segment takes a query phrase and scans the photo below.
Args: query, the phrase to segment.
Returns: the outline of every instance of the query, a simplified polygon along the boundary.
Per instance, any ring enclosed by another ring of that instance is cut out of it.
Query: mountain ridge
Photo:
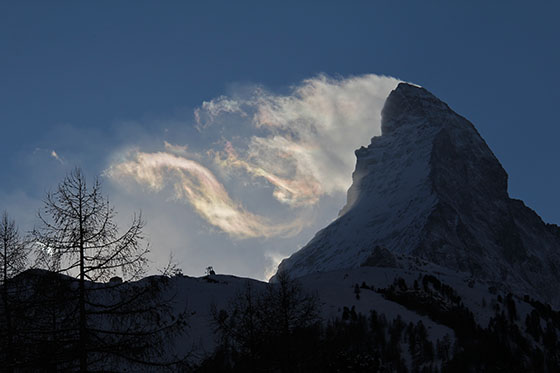
[[[357,162],[347,200],[337,219],[321,231],[305,246],[279,265],[279,270],[286,270],[296,277],[315,272],[358,267],[365,263],[376,247],[382,247],[394,254],[412,255],[455,270],[464,272],[510,291],[534,294],[540,298],[555,304],[560,304],[560,298],[555,286],[560,280],[560,236],[523,202],[509,197],[507,190],[508,175],[472,123],[456,113],[445,103],[423,88],[402,82],[388,97],[382,112],[382,135],[373,138],[369,146],[356,150]]]

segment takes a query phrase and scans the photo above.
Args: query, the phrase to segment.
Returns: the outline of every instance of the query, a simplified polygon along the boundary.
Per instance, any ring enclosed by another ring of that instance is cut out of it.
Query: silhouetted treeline
[[[306,355],[309,343],[313,343],[316,338],[315,334],[320,328],[318,299],[312,294],[305,293],[298,282],[292,280],[283,272],[276,276],[276,283],[267,285],[263,291],[258,291],[249,284],[230,301],[227,309],[212,309],[213,319],[219,344],[212,358],[203,363],[200,369],[207,371],[231,370],[240,371],[258,371],[270,369],[289,371],[304,370],[315,361],[313,356]]]
[[[407,325],[399,315],[385,315],[382,310],[372,310],[366,315],[357,313],[354,308],[343,307],[342,316],[326,322],[308,320],[282,334],[271,333],[271,330],[280,330],[278,317],[260,317],[270,312],[264,299],[271,300],[250,288],[230,301],[232,305],[228,310],[216,311],[218,349],[195,369],[202,372],[226,371],[231,372],[261,371],[272,372],[418,372],[558,372],[560,367],[558,331],[559,313],[539,302],[526,299],[535,308],[527,317],[525,328],[521,328],[515,299],[510,293],[505,297],[498,296],[493,310],[494,314],[487,326],[478,325],[472,313],[464,304],[453,288],[430,275],[426,275],[409,286],[404,279],[398,278],[387,288],[377,289],[364,283],[354,286],[353,290],[359,298],[360,291],[377,291],[388,299],[453,330],[453,334],[432,338],[422,320]],[[302,297],[301,289],[294,300]]]

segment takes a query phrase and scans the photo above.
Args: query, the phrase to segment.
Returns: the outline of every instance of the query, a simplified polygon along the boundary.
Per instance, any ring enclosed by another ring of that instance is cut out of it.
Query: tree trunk
[[[80,195],[79,206],[79,211],[80,227],[79,238],[80,262],[79,269],[80,273],[79,282],[79,348],[80,370],[81,373],[87,372],[87,347],[86,343],[87,335],[86,314],[85,307],[85,279],[84,256],[84,235],[83,226],[82,203],[81,197]]]
[[[8,296],[8,276],[7,265],[8,267],[7,259],[8,243],[5,237],[3,244],[3,253],[4,257],[3,266],[3,300],[4,310],[6,321],[6,355],[7,367],[6,372],[11,373],[14,371],[13,346],[13,333],[11,319],[11,313]]]

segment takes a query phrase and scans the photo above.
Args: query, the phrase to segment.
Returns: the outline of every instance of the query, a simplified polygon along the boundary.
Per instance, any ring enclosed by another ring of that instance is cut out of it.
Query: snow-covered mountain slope
[[[396,267],[363,267],[324,272],[317,272],[298,278],[298,282],[307,293],[317,295],[320,318],[324,323],[344,317],[345,310],[353,309],[358,314],[367,315],[373,310],[390,322],[398,318],[406,325],[422,322],[427,331],[427,338],[435,344],[449,337],[452,342],[456,339],[455,331],[446,322],[430,313],[422,310],[418,295],[429,295],[429,299],[437,303],[437,308],[455,315],[457,309],[465,309],[471,312],[475,323],[482,328],[487,328],[492,319],[506,309],[506,294],[490,285],[486,281],[473,279],[468,273],[455,271],[411,256],[397,254],[395,258]],[[211,308],[227,310],[230,303],[237,297],[241,297],[245,287],[249,285],[258,292],[264,290],[268,284],[254,280],[224,275],[214,275],[209,277],[197,278],[177,276],[171,279],[169,291],[176,294],[175,302],[179,312],[186,304],[189,316],[187,333],[172,343],[184,352],[192,351],[191,361],[196,363],[211,355],[219,342],[219,336],[213,332],[216,327],[212,317]],[[521,330],[525,330],[526,317],[536,308],[521,297],[514,297],[513,302],[516,306],[516,315],[513,321]],[[426,290],[425,277],[436,279],[444,286],[449,286],[458,299],[455,304],[451,304],[448,299],[429,285]],[[408,306],[398,299],[392,299],[385,291],[394,286],[401,279],[407,288],[395,290],[415,300],[414,307]],[[404,344],[401,349],[406,352],[407,348]],[[355,293],[358,286],[359,294]]]
[[[449,328],[407,309],[399,304],[386,299],[380,294],[374,291],[362,291],[360,298],[355,298],[354,285],[364,283],[377,287],[386,287],[393,283],[396,276],[403,276],[412,284],[419,272],[407,271],[400,269],[384,269],[366,267],[347,271],[342,270],[325,273],[317,273],[301,278],[299,282],[305,291],[318,296],[320,318],[325,322],[342,316],[344,307],[350,308],[354,307],[357,313],[367,314],[373,309],[391,320],[399,316],[406,323],[417,323],[420,319],[425,324],[433,341],[446,335],[453,336],[453,331]],[[234,298],[240,296],[248,284],[256,291],[262,291],[267,284],[256,280],[225,275],[215,275],[208,277],[199,278],[185,277],[172,278],[170,291],[176,294],[175,302],[178,313],[185,305],[189,315],[187,332],[176,344],[192,350],[195,356],[203,356],[214,351],[218,337],[214,332],[215,327],[210,308],[225,309]],[[478,299],[482,296],[478,291],[474,298]],[[461,280],[457,280],[456,283],[467,285]],[[483,323],[487,323],[488,318],[482,318]]]
[[[323,322],[342,317],[345,307],[365,315],[374,310],[391,321],[398,317],[407,325],[422,321],[427,329],[429,339],[434,343],[447,335],[453,340],[454,331],[446,326],[432,320],[427,315],[421,315],[397,303],[387,299],[372,288],[382,288],[390,286],[396,277],[403,277],[411,285],[420,273],[416,270],[365,267],[347,271],[343,270],[324,273],[316,273],[297,280],[305,292],[317,295],[319,315]],[[185,305],[189,315],[187,332],[171,343],[184,353],[191,353],[191,362],[197,362],[211,354],[219,341],[219,336],[213,332],[217,329],[210,309],[228,309],[228,305],[237,297],[243,296],[244,289],[249,285],[257,292],[264,290],[267,284],[256,280],[226,275],[215,275],[199,278],[178,276],[171,279],[169,292],[177,295],[173,301],[178,312],[182,311]],[[357,299],[354,285],[363,283],[371,285],[372,289],[363,289]],[[474,302],[488,293],[483,284],[479,290],[475,290],[476,295],[472,297]],[[462,290],[468,286],[462,277],[452,276]],[[481,318],[482,323],[488,323],[489,314]]]
[[[560,293],[557,285],[560,281],[560,236],[558,226],[545,224],[536,213],[520,201],[509,198],[507,191],[507,174],[485,142],[470,122],[450,109],[447,105],[423,88],[402,83],[389,95],[382,113],[382,136],[372,138],[370,146],[356,150],[357,162],[352,185],[348,192],[347,203],[336,220],[318,233],[307,245],[280,264],[279,270],[286,270],[294,276],[302,276],[316,272],[358,267],[365,264],[376,265],[375,247],[385,248],[394,254],[407,254],[419,257],[448,268],[469,273],[474,277],[491,281],[497,286],[519,294],[526,293],[556,305],[560,304]]]

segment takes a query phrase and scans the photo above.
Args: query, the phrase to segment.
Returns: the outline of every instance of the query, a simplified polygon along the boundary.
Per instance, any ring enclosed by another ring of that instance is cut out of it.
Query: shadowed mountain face
[[[454,112],[444,103],[423,88],[402,83],[389,95],[382,113],[382,136],[373,138],[369,146],[356,151],[357,163],[347,201],[337,220],[321,231],[304,247],[280,264],[279,270],[288,270],[292,275],[299,276],[314,272],[371,265],[372,255],[379,256],[380,248],[391,254],[404,254],[419,257],[449,268],[468,273],[475,277],[517,293],[526,293],[560,305],[560,295],[557,289],[560,282],[560,230],[557,226],[545,224],[536,213],[520,201],[509,198],[507,191],[507,174],[485,142],[470,122]]]

